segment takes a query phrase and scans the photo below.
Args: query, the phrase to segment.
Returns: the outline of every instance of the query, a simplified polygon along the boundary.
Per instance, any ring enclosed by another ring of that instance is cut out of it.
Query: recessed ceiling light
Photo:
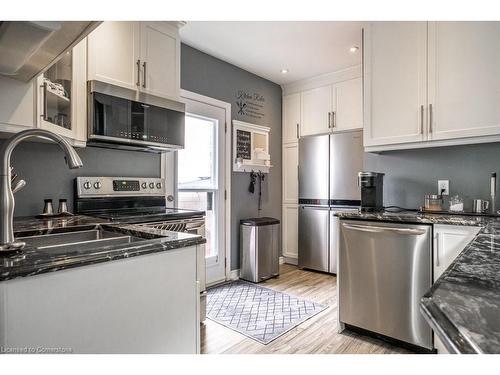
[[[281,69],[281,73],[283,74],[287,74],[288,73],[288,69]]]
[[[359,47],[357,46],[351,46],[349,50],[351,53],[354,53],[358,51],[359,49]]]

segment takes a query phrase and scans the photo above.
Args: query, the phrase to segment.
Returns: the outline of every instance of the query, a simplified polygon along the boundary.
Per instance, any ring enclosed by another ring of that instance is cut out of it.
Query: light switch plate
[[[438,194],[447,195],[449,195],[449,180],[438,180]]]

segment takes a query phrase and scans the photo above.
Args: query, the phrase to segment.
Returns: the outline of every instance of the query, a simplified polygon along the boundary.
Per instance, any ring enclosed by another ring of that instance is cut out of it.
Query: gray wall
[[[281,117],[281,108],[282,92],[280,86],[230,64],[183,44],[181,51],[181,88],[224,101],[231,104],[231,118],[270,127],[270,151],[273,167],[264,182],[262,200],[262,209],[260,216],[271,216],[281,220]],[[259,216],[258,208],[258,189],[257,185],[255,194],[250,194],[247,189],[250,181],[249,173],[242,173],[232,172],[231,217],[232,242],[231,247],[231,269],[239,268],[239,219]],[[265,99],[263,118],[258,120],[237,114],[236,97],[239,90],[243,90],[263,95]]]
[[[423,196],[430,193],[437,194],[437,179],[450,179],[450,196],[458,194],[464,198],[464,209],[470,210],[474,198],[489,199],[490,191],[490,173],[495,171],[500,179],[500,143],[444,147],[414,150],[394,151],[379,154],[365,153],[364,168],[370,171],[385,172],[384,189],[384,206],[396,205],[408,208],[416,208],[423,205]]]
[[[19,145],[12,154],[11,164],[19,175],[19,179],[26,179],[27,187],[15,194],[15,216],[29,216],[39,214],[43,210],[43,198],[53,198],[56,210],[59,198],[67,198],[70,211],[73,207],[73,200],[74,178],[78,176],[115,176],[160,177],[160,154],[135,151],[128,151],[114,150],[91,147],[76,149],[83,162],[83,169],[71,170],[67,168],[62,151],[55,145],[46,143],[26,142]]]

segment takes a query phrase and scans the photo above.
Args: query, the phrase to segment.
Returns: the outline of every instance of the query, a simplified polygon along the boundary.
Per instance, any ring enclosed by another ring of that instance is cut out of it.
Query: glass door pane
[[[205,254],[206,257],[216,257],[217,255],[216,239],[217,235],[216,226],[216,220],[214,206],[215,208],[215,194],[210,191],[201,192],[199,191],[179,191],[178,197],[179,207],[184,209],[188,209],[204,211],[206,215],[205,220],[205,235],[206,239]]]
[[[218,197],[217,148],[216,136],[217,128],[217,120],[191,115],[186,115],[185,130],[185,148],[178,151],[178,208],[206,211],[206,253],[207,263],[218,261],[218,222],[217,217]]]
[[[72,75],[72,51],[69,51],[56,63],[43,74],[43,110],[43,119],[52,124],[70,130],[72,129],[71,119]]]

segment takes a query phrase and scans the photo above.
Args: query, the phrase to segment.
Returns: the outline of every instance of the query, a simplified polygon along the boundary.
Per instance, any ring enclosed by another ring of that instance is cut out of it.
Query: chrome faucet
[[[65,152],[68,166],[73,169],[82,167],[82,162],[75,150],[64,138],[49,131],[41,129],[29,129],[18,133],[6,140],[0,149],[0,252],[22,249],[26,243],[15,240],[13,230],[13,216],[15,203],[11,185],[11,175],[10,160],[13,149],[22,141],[28,138],[35,137],[39,137],[51,140],[58,144],[61,149]]]

